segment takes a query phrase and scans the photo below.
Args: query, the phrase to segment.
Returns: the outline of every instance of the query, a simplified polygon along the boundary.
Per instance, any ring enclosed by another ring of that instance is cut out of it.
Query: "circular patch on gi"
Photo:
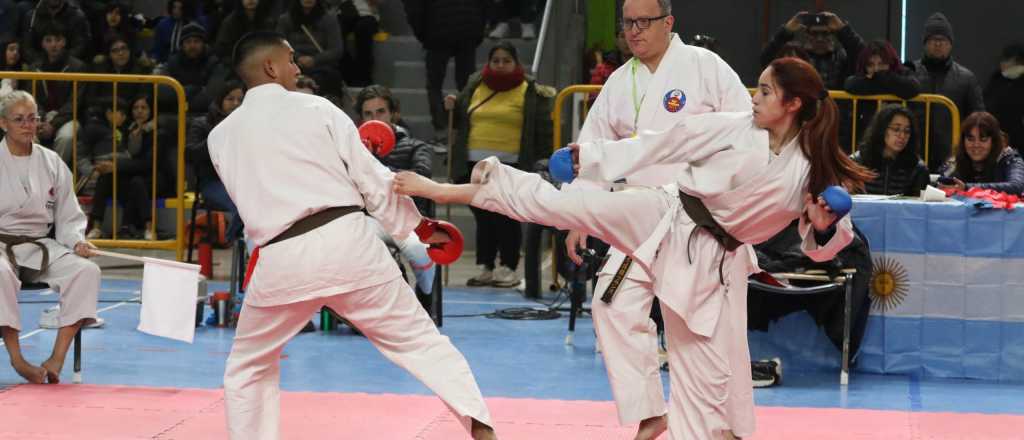
[[[666,110],[671,113],[677,112],[685,106],[686,102],[686,95],[681,89],[672,89],[666,93],[663,99],[663,105]]]

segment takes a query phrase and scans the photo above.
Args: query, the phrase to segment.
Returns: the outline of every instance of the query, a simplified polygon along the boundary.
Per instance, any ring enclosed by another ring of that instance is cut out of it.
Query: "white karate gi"
[[[362,212],[349,214],[304,234],[267,246],[263,246],[298,220],[330,207],[361,205],[394,237],[407,237],[421,219],[411,198],[392,193],[393,174],[365,149],[351,120],[330,102],[317,96],[291,92],[276,84],[265,84],[248,90],[245,102],[211,132],[208,143],[212,161],[245,224],[247,236],[262,247],[248,288],[225,373],[225,393],[229,433],[234,440],[279,439],[279,361],[284,344],[301,329],[312,313],[326,305],[353,323],[387,358],[409,371],[442,398],[469,431],[472,418],[489,425],[489,414],[467,363],[446,336],[440,334],[407,285],[372,224]]]
[[[619,192],[587,191],[559,191],[537,177],[491,162],[477,168],[478,175],[487,165],[494,166],[471,204],[524,221],[583,231],[625,251],[652,279],[654,290],[661,301],[669,352],[671,395],[668,415],[670,439],[702,440],[723,438],[725,430],[744,437],[753,431],[737,432],[731,421],[743,418],[753,427],[753,399],[749,386],[743,395],[730,387],[736,377],[745,377],[748,384],[750,374],[746,333],[747,276],[758,269],[750,245],[765,241],[799,217],[804,252],[815,261],[829,260],[852,240],[852,226],[847,216],[839,222],[834,235],[825,246],[817,246],[810,224],[804,221],[804,201],[810,165],[794,139],[776,156],[769,151],[767,131],[754,127],[751,112],[695,114],[665,132],[642,132],[638,138],[581,144],[579,179],[610,182],[653,163],[673,164],[676,183],[659,188],[632,188]],[[682,209],[678,190],[702,199],[718,223],[735,238],[746,244],[729,253],[707,232],[698,229],[690,241],[694,223]],[[719,265],[725,253],[722,265],[724,280],[719,279]]]
[[[14,269],[6,254],[6,246],[0,242],[0,327],[8,326],[20,331],[21,327],[17,297],[23,277],[28,281],[43,282],[59,293],[60,311],[56,321],[61,328],[85,319],[87,324],[96,318],[97,299],[101,280],[99,267],[94,263],[73,253],[74,245],[83,241],[87,220],[78,203],[70,171],[55,152],[39,145],[33,145],[31,155],[22,157],[12,155],[5,139],[0,142],[0,234],[31,237],[46,237],[53,224],[55,239],[45,238],[38,241],[48,249],[49,264],[41,275],[42,251],[36,244],[25,243],[14,246],[13,251],[19,267]]]
[[[609,78],[588,114],[578,139],[581,143],[602,139],[615,140],[628,138],[640,130],[665,130],[693,115],[710,112],[749,111],[752,107],[750,95],[734,71],[713,52],[683,43],[677,35],[673,35],[668,49],[653,76],[643,63],[633,59],[617,69]],[[665,414],[666,410],[657,350],[658,346],[656,327],[649,317],[654,294],[650,278],[635,263],[622,281],[610,305],[598,300],[592,302],[595,329],[603,352],[610,384],[617,406],[620,423],[628,424]],[[673,166],[654,164],[624,176],[628,185],[661,186],[673,182]],[[619,249],[611,248],[608,261],[599,274],[594,296],[599,299],[626,257]],[[681,91],[686,102],[674,113],[670,104],[673,90]],[[581,181],[570,186],[574,188],[607,187],[604,183]],[[738,392],[749,393],[751,384],[749,377],[735,385]],[[736,421],[737,431],[753,432],[752,420],[748,430],[745,421]]]

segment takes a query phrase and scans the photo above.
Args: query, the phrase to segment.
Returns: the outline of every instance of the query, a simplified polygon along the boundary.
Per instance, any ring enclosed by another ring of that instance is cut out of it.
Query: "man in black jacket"
[[[911,64],[915,75],[921,85],[921,93],[939,94],[949,98],[958,108],[962,119],[974,112],[985,110],[982,91],[974,73],[962,65],[954,61],[951,55],[954,39],[952,26],[944,15],[938,12],[933,14],[926,20],[924,28],[924,56]],[[929,144],[927,154],[922,153],[932,173],[938,172],[950,156],[952,121],[949,113],[943,106],[933,106],[931,113]],[[923,107],[920,114],[923,120]],[[918,126],[924,127],[923,123]]]
[[[166,66],[166,74],[179,81],[182,85],[185,91],[190,113],[204,113],[210,105],[210,90],[218,89],[223,83],[229,73],[219,61],[215,55],[211,54],[207,44],[207,33],[204,27],[196,23],[190,23],[183,27],[180,36],[180,50],[169,57]]]
[[[455,57],[455,82],[458,89],[463,90],[469,77],[476,70],[475,52],[484,37],[485,17],[484,13],[487,0],[403,0],[408,21],[416,37],[426,50],[427,88],[428,100],[436,140],[446,138],[446,120],[443,104],[442,86],[444,82],[448,60]]]
[[[91,54],[89,45],[92,39],[89,20],[80,8],[64,0],[44,0],[37,3],[36,7],[28,11],[21,21],[21,36],[26,59],[36,62],[43,61],[46,57],[45,52],[40,45],[43,37],[43,31],[56,25],[67,30],[72,30],[67,37],[66,45],[68,53],[73,57],[80,59],[88,59]]]

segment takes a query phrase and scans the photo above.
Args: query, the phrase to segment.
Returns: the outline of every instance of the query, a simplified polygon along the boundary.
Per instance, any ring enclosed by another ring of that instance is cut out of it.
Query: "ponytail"
[[[788,57],[774,60],[771,64],[775,81],[783,91],[784,100],[800,98],[802,105],[797,116],[797,122],[800,126],[799,143],[803,153],[810,163],[810,169],[807,190],[812,194],[818,194],[831,185],[840,185],[852,192],[863,192],[865,182],[872,180],[876,176],[873,172],[853,161],[840,147],[838,141],[839,112],[836,103],[828,94],[820,77],[810,64],[797,58]]]

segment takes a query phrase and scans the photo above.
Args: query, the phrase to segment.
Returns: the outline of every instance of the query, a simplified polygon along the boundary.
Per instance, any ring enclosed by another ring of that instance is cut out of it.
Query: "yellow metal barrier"
[[[185,240],[184,224],[185,194],[185,169],[184,165],[186,113],[187,107],[184,90],[180,83],[171,77],[155,75],[128,75],[36,72],[16,72],[0,71],[0,78],[8,78],[32,82],[31,93],[36,96],[37,81],[63,81],[72,83],[72,119],[77,127],[72,136],[72,172],[77,183],[77,150],[78,132],[84,125],[78,123],[78,86],[79,82],[90,83],[112,83],[113,104],[116,111],[117,87],[118,83],[144,83],[153,85],[153,175],[151,193],[152,232],[155,234],[157,219],[156,177],[158,153],[157,138],[159,107],[158,85],[170,86],[175,92],[178,106],[176,194],[175,198],[167,200],[166,207],[176,208],[176,223],[174,240],[125,240],[117,239],[117,160],[114,161],[112,215],[113,239],[89,240],[98,247],[175,250],[178,261],[183,260]],[[116,154],[116,141],[115,139],[112,152]],[[94,203],[105,203],[105,201],[94,201]],[[125,113],[130,115],[130,107]]]
[[[565,99],[577,93],[585,93],[587,94],[600,92],[603,86],[599,85],[571,85],[561,90],[556,97],[553,108],[552,116],[553,126],[553,148],[558,150],[562,145],[562,132],[561,128],[562,114],[562,110]],[[587,111],[586,106],[586,101],[584,101],[585,106],[584,111],[585,115]]]

